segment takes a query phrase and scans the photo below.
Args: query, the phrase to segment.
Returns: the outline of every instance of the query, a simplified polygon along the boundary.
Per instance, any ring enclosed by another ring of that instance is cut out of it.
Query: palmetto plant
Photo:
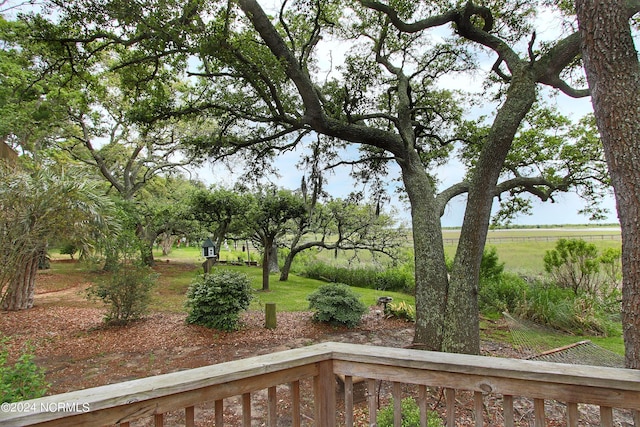
[[[0,306],[5,310],[17,310],[30,308],[33,304],[36,274],[40,258],[44,257],[49,243],[73,237],[87,246],[101,237],[116,230],[116,226],[113,205],[95,181],[77,169],[57,170],[52,167],[36,167],[31,170],[11,168],[3,164],[0,169]]]

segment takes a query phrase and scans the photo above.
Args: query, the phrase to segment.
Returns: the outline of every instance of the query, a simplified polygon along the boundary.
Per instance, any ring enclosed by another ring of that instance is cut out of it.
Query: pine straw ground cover
[[[77,278],[68,287],[50,283],[40,289],[34,309],[17,312],[0,312],[0,335],[10,337],[9,350],[14,360],[27,343],[32,346],[38,365],[45,369],[47,381],[51,384],[49,395],[219,363],[326,341],[336,341],[395,347],[408,347],[414,334],[412,325],[400,320],[385,319],[376,307],[372,307],[359,326],[349,330],[311,322],[310,312],[278,312],[277,329],[264,329],[264,313],[253,311],[244,314],[242,330],[231,333],[218,332],[199,326],[185,324],[186,313],[153,312],[145,319],[126,326],[108,327],[102,323],[104,310],[84,301],[82,294],[88,284]],[[458,426],[472,425],[473,398],[470,393],[459,392],[458,397]],[[485,398],[485,425],[498,426],[502,424],[500,397],[490,395]],[[313,425],[313,404],[310,380],[301,383],[303,425]],[[288,385],[278,387],[279,426],[291,426]],[[241,405],[238,397],[225,400],[225,425],[234,426],[241,425]],[[266,408],[266,391],[252,393],[252,414],[255,426],[262,425]],[[528,399],[517,399],[515,403],[519,426],[530,426],[534,407]],[[483,354],[504,357],[516,357],[517,353],[507,345],[486,340],[483,344]],[[564,409],[560,403],[549,402],[547,426],[564,425]],[[197,426],[213,425],[213,402],[196,407]],[[429,389],[429,406],[443,415],[445,411],[442,389]],[[368,425],[368,407],[364,402],[357,405],[355,417],[359,426]],[[378,383],[381,406],[389,401],[391,383]],[[587,411],[579,425],[599,425],[596,409]],[[167,414],[165,425],[184,425],[183,412]],[[417,395],[417,388],[406,385],[404,391],[406,395]],[[153,425],[152,417],[132,425]],[[338,403],[338,418],[344,420],[343,407]]]

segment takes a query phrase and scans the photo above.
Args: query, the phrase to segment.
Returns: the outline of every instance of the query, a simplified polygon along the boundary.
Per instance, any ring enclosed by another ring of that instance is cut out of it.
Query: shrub
[[[499,262],[497,251],[496,247],[491,247],[488,249],[484,249],[481,261],[480,270],[479,275],[480,281],[495,280],[499,280],[504,270],[504,263]]]
[[[521,306],[526,296],[529,286],[524,279],[517,275],[509,273],[503,273],[498,277],[491,280],[480,280],[478,299],[481,312],[488,315],[493,314],[500,314],[505,311],[513,313],[517,308]]]
[[[390,268],[376,273],[374,279],[374,288],[378,290],[396,291],[398,292],[411,293],[415,288],[415,277],[413,271],[407,268]]]
[[[65,255],[70,255],[70,258],[73,259],[76,252],[78,252],[78,248],[76,244],[75,243],[67,242],[60,249],[60,254]]]
[[[408,397],[401,401],[402,422],[401,427],[420,427],[420,411],[415,399]],[[379,410],[376,419],[378,427],[392,427],[394,424],[394,414],[393,399],[391,399],[390,403]],[[435,411],[427,411],[427,422],[428,427],[444,427],[444,424]]]
[[[187,319],[188,323],[197,324],[223,331],[233,331],[239,328],[240,313],[248,308],[251,301],[253,293],[248,275],[228,270],[221,270],[202,276],[191,284],[187,291],[186,298],[186,306],[189,313]]]
[[[551,276],[555,283],[562,287],[571,288],[577,295],[580,289],[594,295],[597,288],[597,279],[600,261],[597,247],[593,244],[588,243],[581,239],[559,239],[556,243],[555,249],[545,252],[544,261],[545,269]]]
[[[49,386],[45,380],[45,373],[44,369],[37,366],[34,361],[34,357],[29,348],[23,353],[13,365],[8,365],[8,351],[6,348],[7,339],[0,339],[0,346],[3,348],[0,351],[0,403],[9,403],[41,397],[45,394]]]
[[[313,316],[314,320],[349,327],[354,327],[359,324],[363,314],[367,311],[367,307],[359,300],[359,296],[346,285],[341,283],[329,283],[321,286],[307,297],[310,309],[315,311]]]
[[[393,291],[410,293],[415,287],[415,282],[412,268],[399,267],[386,269],[382,271],[372,268],[349,268],[333,266],[320,262],[307,265],[302,274],[307,277],[329,282],[342,283],[355,287]]]
[[[589,294],[577,295],[570,289],[560,287],[552,285],[537,285],[530,288],[523,303],[515,311],[516,315],[525,319],[565,332],[581,335],[587,334],[592,335],[609,335],[615,332],[615,328],[606,309],[599,299]]]
[[[411,305],[406,303],[405,301],[402,301],[398,303],[391,303],[387,304],[385,311],[385,315],[389,318],[393,317],[406,320],[410,322],[415,322],[416,316],[415,307]]]
[[[89,287],[87,291],[90,299],[95,298],[99,299],[109,307],[105,318],[106,323],[123,324],[142,318],[147,312],[151,297],[151,291],[158,276],[148,266],[121,263],[109,274],[109,278]]]

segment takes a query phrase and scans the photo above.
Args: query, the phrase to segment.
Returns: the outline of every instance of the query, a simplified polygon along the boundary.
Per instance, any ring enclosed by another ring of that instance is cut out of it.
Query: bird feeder
[[[210,238],[207,238],[204,242],[202,246],[202,256],[207,259],[216,258],[216,249],[215,245],[211,240]]]

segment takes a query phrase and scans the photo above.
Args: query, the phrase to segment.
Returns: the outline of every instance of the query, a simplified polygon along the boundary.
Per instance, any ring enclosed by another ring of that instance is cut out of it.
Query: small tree
[[[124,324],[142,318],[147,312],[151,297],[151,291],[158,276],[147,266],[139,264],[133,265],[121,264],[110,274],[110,278],[92,286],[88,290],[89,297],[99,299],[108,306],[108,311],[104,318],[107,323],[118,324]]]
[[[561,239],[557,241],[555,249],[546,252],[544,258],[545,270],[550,273],[553,279],[558,285],[572,289],[576,295],[581,290],[591,294],[595,294],[598,285],[597,277],[600,262],[597,248],[594,244],[590,244],[581,239]]]
[[[187,319],[188,323],[197,324],[224,331],[238,330],[240,313],[248,308],[252,298],[252,290],[248,276],[244,274],[231,271],[223,270],[209,274],[205,274],[198,279],[188,288],[186,296],[186,306],[189,313]]]
[[[291,229],[291,220],[305,215],[306,211],[302,198],[289,190],[279,190],[274,187],[270,187],[254,194],[254,200],[247,212],[247,224],[254,236],[261,244],[263,248],[262,273],[263,291],[269,291],[270,260],[278,239],[284,236]]]
[[[66,242],[60,249],[60,254],[65,255],[69,255],[72,260],[74,259],[74,256],[77,251],[78,253],[78,248],[76,244],[72,242]]]
[[[309,307],[315,311],[313,318],[317,321],[340,325],[348,327],[354,327],[359,324],[362,316],[368,308],[359,300],[359,296],[348,286],[340,283],[329,283],[321,286],[306,298],[310,301]]]
[[[151,291],[158,276],[152,269],[144,264],[140,259],[140,246],[144,244],[131,232],[125,232],[112,240],[112,244],[108,245],[112,250],[118,262],[111,266],[108,278],[87,288],[87,295],[89,299],[95,298],[99,299],[109,307],[105,319],[108,323],[123,324],[142,318],[147,312],[151,297]]]

